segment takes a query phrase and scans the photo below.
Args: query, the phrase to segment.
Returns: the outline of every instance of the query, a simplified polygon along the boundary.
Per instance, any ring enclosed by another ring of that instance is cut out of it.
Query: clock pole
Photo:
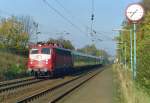
[[[134,22],[133,24],[134,28],[133,26],[134,36],[134,60],[133,73],[133,78],[135,81],[136,75],[136,23]]]

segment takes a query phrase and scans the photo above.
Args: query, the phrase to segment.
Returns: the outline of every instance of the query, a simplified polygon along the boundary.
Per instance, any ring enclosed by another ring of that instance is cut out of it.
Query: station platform
[[[92,79],[77,89],[75,90],[63,99],[58,103],[112,103],[113,101],[113,76],[112,67],[110,66],[106,67],[102,72]]]

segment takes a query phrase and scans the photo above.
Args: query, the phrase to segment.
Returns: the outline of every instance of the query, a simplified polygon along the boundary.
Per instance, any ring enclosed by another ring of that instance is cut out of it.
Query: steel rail
[[[2,87],[15,84],[20,83],[27,81],[29,81],[35,79],[34,77],[27,77],[25,78],[24,78],[12,80],[0,82],[0,88],[2,88]]]
[[[16,84],[12,85],[1,88],[0,89],[0,93],[1,93],[12,90],[23,87],[33,84],[39,82],[43,81],[45,79],[32,79],[34,80],[26,81]]]

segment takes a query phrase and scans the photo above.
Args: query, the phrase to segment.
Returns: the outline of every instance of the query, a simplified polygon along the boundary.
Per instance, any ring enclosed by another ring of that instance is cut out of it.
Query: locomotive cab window
[[[38,49],[31,49],[30,54],[38,54]]]
[[[50,48],[42,48],[41,50],[41,54],[50,54]]]

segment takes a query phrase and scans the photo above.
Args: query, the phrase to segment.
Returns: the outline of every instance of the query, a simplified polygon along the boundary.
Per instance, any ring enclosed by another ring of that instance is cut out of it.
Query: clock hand
[[[132,17],[138,10],[137,8],[136,11],[134,11],[130,17]]]

